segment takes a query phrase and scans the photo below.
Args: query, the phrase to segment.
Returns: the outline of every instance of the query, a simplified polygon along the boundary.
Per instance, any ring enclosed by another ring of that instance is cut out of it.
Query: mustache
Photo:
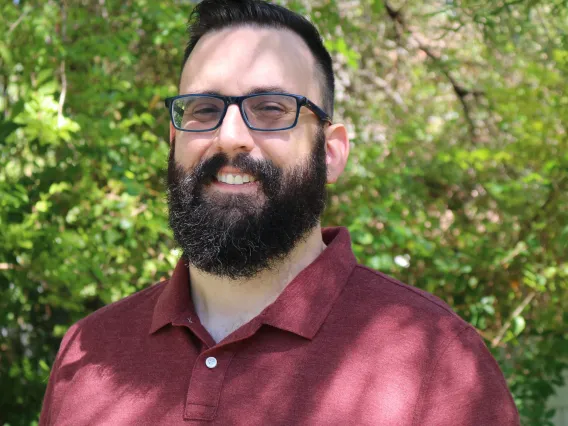
[[[218,153],[203,161],[197,165],[192,174],[196,184],[204,185],[212,182],[215,177],[223,167],[234,167],[252,176],[262,184],[279,180],[283,171],[270,160],[264,160],[255,159],[248,154],[244,153],[239,154],[232,159],[225,153]]]

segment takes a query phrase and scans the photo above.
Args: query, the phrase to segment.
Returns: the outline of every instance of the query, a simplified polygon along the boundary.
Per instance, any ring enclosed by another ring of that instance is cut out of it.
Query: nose
[[[230,105],[228,109],[221,125],[218,131],[217,143],[219,151],[226,152],[231,157],[242,152],[250,152],[254,147],[254,141],[249,128],[247,127],[241,114],[238,105]]]

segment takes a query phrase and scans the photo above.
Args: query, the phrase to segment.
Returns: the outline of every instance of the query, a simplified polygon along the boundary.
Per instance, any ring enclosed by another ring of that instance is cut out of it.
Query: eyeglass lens
[[[296,98],[285,95],[268,94],[246,98],[242,103],[242,110],[250,126],[260,130],[276,130],[290,128],[296,120],[298,107]],[[177,128],[190,131],[205,131],[215,128],[221,119],[225,108],[224,100],[218,98],[200,95],[178,98],[173,101],[173,121]]]

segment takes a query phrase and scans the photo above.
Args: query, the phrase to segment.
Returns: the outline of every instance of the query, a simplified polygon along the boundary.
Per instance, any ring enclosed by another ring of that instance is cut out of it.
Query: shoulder
[[[334,306],[332,317],[334,324],[347,323],[359,330],[365,338],[361,340],[366,347],[396,352],[402,347],[411,354],[432,362],[444,353],[449,344],[468,335],[470,329],[482,343],[482,340],[474,328],[464,320],[439,298],[425,291],[403,283],[387,275],[358,264],[354,269],[341,295]]]
[[[354,269],[342,295],[339,310],[345,312],[344,322],[356,317],[357,330],[363,329],[365,338],[359,340],[366,349],[380,359],[381,365],[392,365],[389,374],[394,375],[402,365],[414,372],[413,376],[420,384],[420,396],[416,409],[416,424],[518,424],[518,415],[504,378],[498,365],[475,328],[462,319],[444,302],[434,295],[399,281],[387,275],[358,264]],[[464,408],[456,411],[456,407],[473,406],[472,395],[481,395],[475,404],[479,404],[480,410],[475,410],[478,421],[471,421],[472,411]],[[447,413],[454,413],[454,417],[445,417]]]
[[[439,298],[423,290],[403,283],[385,274],[358,264],[354,269],[347,285],[346,289],[350,297],[357,297],[363,303],[358,306],[375,310],[388,311],[391,315],[400,316],[410,316],[423,323],[444,321],[453,326],[454,330],[459,331],[469,324],[462,319],[444,302]]]
[[[167,284],[167,280],[139,291],[118,301],[105,306],[95,311],[71,326],[62,342],[62,348],[76,337],[80,335],[87,335],[93,338],[99,338],[103,340],[117,336],[123,333],[131,333],[141,330],[148,330],[151,322],[157,300]]]
[[[115,302],[105,306],[97,310],[81,320],[84,323],[96,322],[102,320],[107,320],[111,321],[116,318],[130,317],[140,313],[152,316],[152,312],[157,300],[168,282],[168,280],[166,280],[139,291],[133,294]]]

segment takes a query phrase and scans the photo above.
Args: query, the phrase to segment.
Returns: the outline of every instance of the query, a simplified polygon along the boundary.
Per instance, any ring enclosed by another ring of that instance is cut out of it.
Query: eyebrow
[[[262,93],[274,93],[293,94],[282,87],[278,86],[258,86],[249,90],[241,96],[252,95]],[[195,91],[187,94],[207,95],[224,96],[228,96],[216,90],[206,90],[202,91]]]

